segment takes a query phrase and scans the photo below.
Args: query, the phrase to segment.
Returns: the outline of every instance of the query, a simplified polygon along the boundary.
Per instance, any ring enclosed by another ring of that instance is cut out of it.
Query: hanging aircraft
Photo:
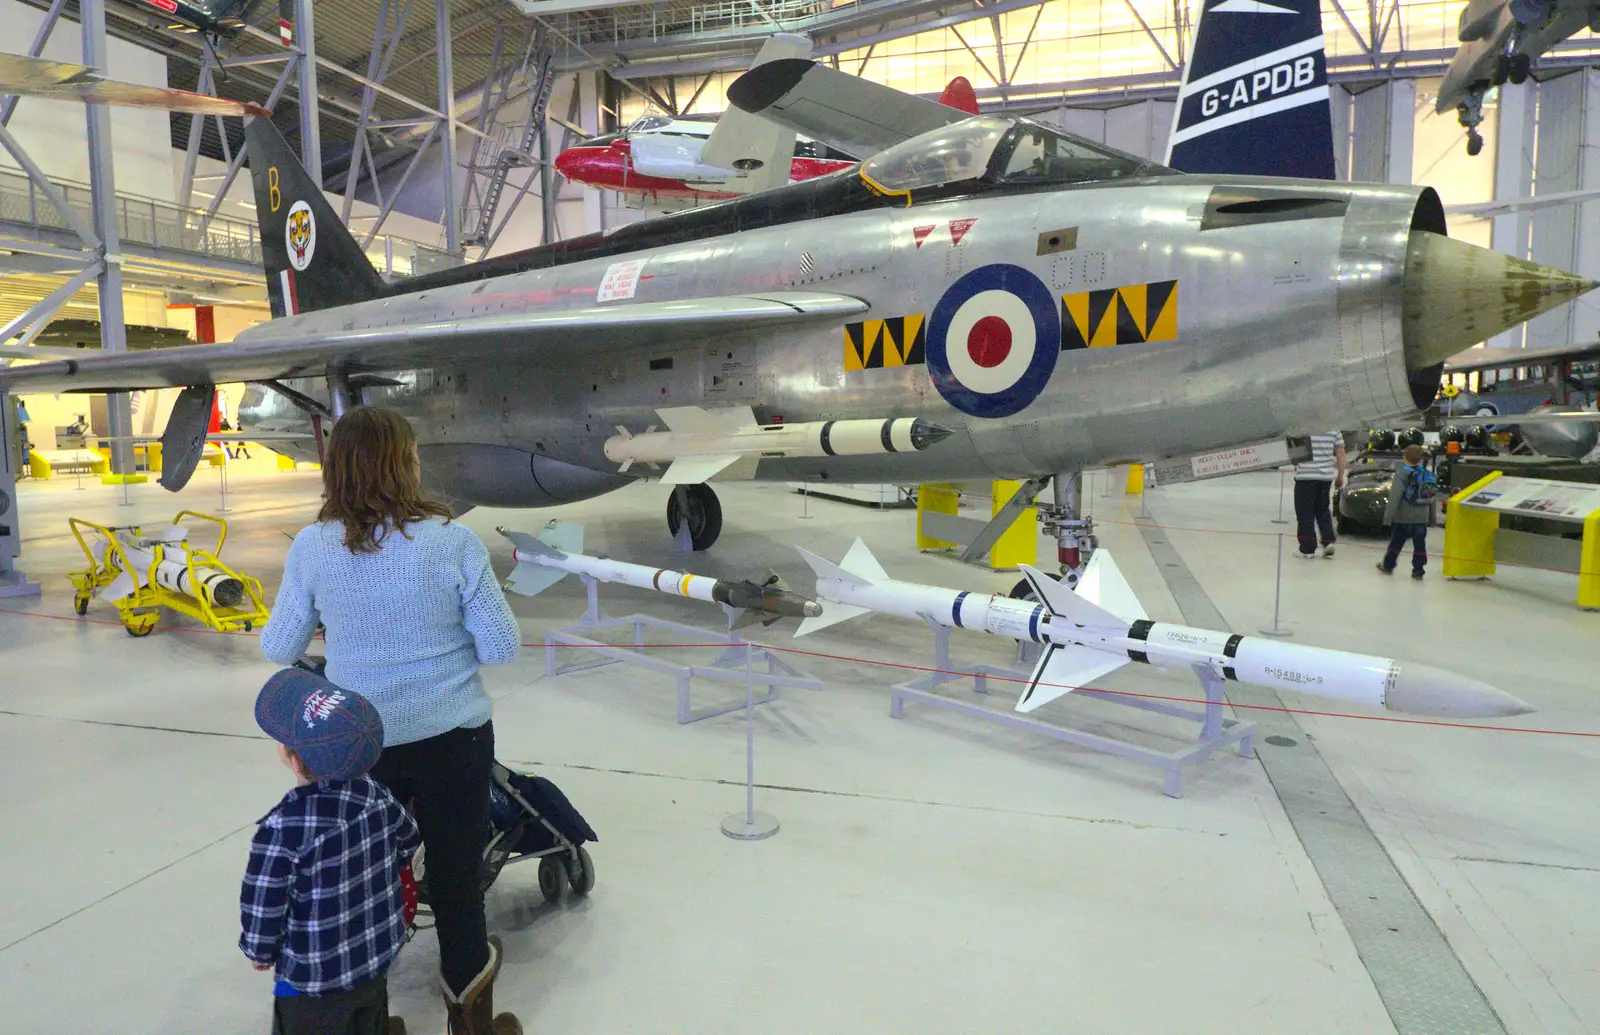
[[[1189,454],[1334,426],[1360,427],[1416,412],[1435,398],[1444,361],[1464,348],[1591,289],[1596,282],[1449,239],[1439,198],[1428,188],[1180,173],[1019,117],[965,114],[801,59],[766,63],[732,84],[732,103],[843,149],[871,147],[859,168],[391,284],[379,277],[268,119],[246,126],[273,318],[224,344],[46,362],[0,371],[0,390],[65,392],[184,386],[167,455],[193,461],[214,384],[245,381],[259,389],[239,411],[247,428],[294,423],[325,437],[330,419],[362,400],[396,407],[415,422],[426,485],[457,506],[535,507],[594,497],[651,475],[650,460],[610,459],[606,443],[667,424],[702,456],[732,457],[716,476],[851,483],[1054,477],[1058,557],[1074,582],[1088,554],[1074,489],[1084,466]],[[673,486],[667,522],[702,550],[717,539],[722,515],[713,488],[703,483]],[[880,420],[880,442],[835,449],[828,422]],[[821,423],[794,453],[750,444],[762,430]]]
[[[623,132],[591,138],[563,150],[555,160],[555,169],[571,182],[655,201],[711,201],[728,199],[836,172],[853,166],[859,157],[826,146],[732,107],[719,116],[674,116],[655,114],[640,117]],[[778,34],[763,46],[752,67],[775,60],[808,56],[812,45],[806,37]],[[975,92],[965,78],[957,76],[946,88],[938,102],[971,115],[979,114]]]
[[[1588,0],[1471,0],[1462,10],[1458,25],[1459,46],[1442,81],[1436,103],[1436,113],[1456,110],[1460,124],[1468,131],[1468,155],[1476,156],[1482,151],[1483,139],[1477,128],[1482,120],[1482,104],[1487,92],[1508,82],[1518,86],[1529,78],[1536,59],[1570,36],[1586,29],[1600,32],[1600,8]]]

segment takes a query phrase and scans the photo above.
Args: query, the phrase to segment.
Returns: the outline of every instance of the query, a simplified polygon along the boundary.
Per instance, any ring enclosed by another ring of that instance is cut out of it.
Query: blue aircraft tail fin
[[[1266,175],[1334,179],[1335,173],[1329,92],[1319,0],[1205,0],[1174,118],[1167,164],[1183,172]]]

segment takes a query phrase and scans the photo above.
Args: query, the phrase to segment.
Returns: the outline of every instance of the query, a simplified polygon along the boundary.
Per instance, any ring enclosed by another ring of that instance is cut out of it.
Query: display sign
[[[1593,484],[1510,477],[1500,477],[1461,501],[1464,506],[1532,517],[1579,522],[1600,509],[1600,485]]]

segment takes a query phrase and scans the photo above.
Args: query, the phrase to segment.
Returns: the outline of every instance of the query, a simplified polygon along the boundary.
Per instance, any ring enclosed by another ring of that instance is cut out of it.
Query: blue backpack
[[[1435,495],[1438,483],[1435,474],[1421,464],[1414,466],[1407,465],[1403,469],[1411,473],[1402,494],[1403,501],[1409,504],[1422,505],[1430,503]]]

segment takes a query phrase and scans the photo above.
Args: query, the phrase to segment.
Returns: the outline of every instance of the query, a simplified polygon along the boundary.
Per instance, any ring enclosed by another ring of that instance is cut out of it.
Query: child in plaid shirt
[[[385,973],[406,940],[399,872],[421,842],[415,821],[390,793],[366,774],[382,751],[382,721],[367,699],[301,669],[285,669],[262,688],[255,707],[258,724],[276,741],[280,760],[296,775],[297,785],[262,820],[254,839],[241,893],[242,950],[258,970],[276,970],[272,1035],[405,1035],[404,1021],[388,1016]]]

